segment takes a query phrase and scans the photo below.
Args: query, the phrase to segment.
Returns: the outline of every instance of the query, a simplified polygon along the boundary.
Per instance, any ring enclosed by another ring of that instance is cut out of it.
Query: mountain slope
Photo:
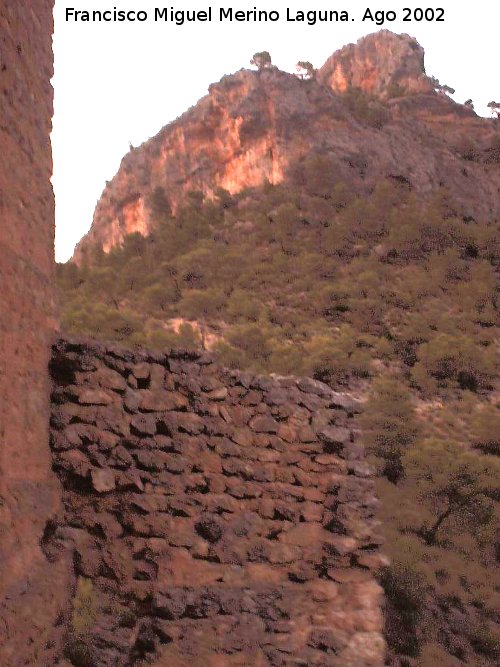
[[[387,551],[393,562],[379,573],[387,594],[387,633],[390,664],[398,667],[495,666],[500,658],[498,561],[500,417],[499,232],[500,125],[477,117],[472,110],[428,89],[429,82],[422,70],[422,50],[409,38],[382,32],[333,56],[312,82],[270,69],[259,73],[243,71],[213,87],[209,96],[155,138],[129,154],[99,203],[91,232],[78,247],[76,261],[57,267],[64,332],[162,348],[176,346],[210,349],[225,365],[269,373],[310,375],[334,385],[346,385],[368,404],[361,424],[363,439],[377,468]]]
[[[436,92],[423,70],[423,49],[413,40],[384,31],[371,36],[333,55],[319,72],[316,80],[303,80],[273,68],[257,72],[243,70],[211,86],[209,94],[183,116],[161,130],[159,134],[125,156],[117,174],[105,189],[96,209],[92,229],[76,248],[75,259],[80,262],[89,249],[97,245],[107,252],[134,231],[147,235],[153,227],[152,196],[157,188],[162,187],[174,212],[189,192],[197,189],[210,198],[219,187],[233,194],[267,182],[276,185],[286,181],[294,164],[312,153],[331,157],[330,168],[337,181],[349,181],[361,193],[369,192],[377,178],[386,176],[406,182],[420,196],[428,197],[438,189],[446,189],[452,194],[460,216],[492,220],[500,218],[500,170],[484,164],[483,156],[497,149],[498,133],[493,121],[478,118],[470,108],[456,104],[444,95]],[[464,160],[463,153],[471,150],[475,159]]]

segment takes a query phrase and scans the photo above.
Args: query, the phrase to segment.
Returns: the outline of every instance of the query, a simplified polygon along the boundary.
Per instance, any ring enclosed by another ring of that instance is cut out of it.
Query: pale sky
[[[409,0],[405,2],[382,0],[370,5],[368,0],[350,0],[339,4],[317,1],[274,0],[264,3],[240,0],[211,3],[214,13],[213,23],[189,23],[182,26],[154,21],[154,7],[170,6],[180,10],[206,9],[211,4],[195,0],[169,5],[153,0],[120,1],[116,0],[56,0],[54,45],[55,59],[55,110],[53,135],[54,172],[53,181],[56,199],[56,259],[64,262],[71,256],[75,245],[90,227],[95,206],[107,181],[113,177],[130,143],[136,146],[148,139],[204,96],[210,84],[225,75],[248,66],[254,51],[270,50],[274,65],[294,73],[297,60],[309,60],[318,68],[336,50],[368,33],[384,28],[415,36],[425,49],[427,73],[456,89],[455,99],[460,102],[472,97],[478,113],[489,115],[485,104],[500,97],[500,83],[498,79],[498,32],[500,5],[492,0],[477,0],[473,2]],[[68,7],[80,10],[146,10],[150,19],[143,23],[94,23],[66,22],[65,15]],[[218,13],[220,8],[278,10],[282,19],[275,23],[220,23]],[[314,26],[285,20],[287,7],[294,16],[297,10],[347,9],[351,20],[346,23],[318,23]],[[403,7],[429,7],[445,8],[445,22],[402,22]],[[367,7],[373,10],[396,10],[399,20],[379,26],[362,18]]]

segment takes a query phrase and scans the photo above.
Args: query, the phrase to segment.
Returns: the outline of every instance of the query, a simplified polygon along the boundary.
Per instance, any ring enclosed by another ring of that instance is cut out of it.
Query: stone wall
[[[73,621],[66,643],[66,656],[73,664],[97,667],[142,664],[195,667],[234,665],[374,666],[383,665],[381,593],[372,573],[381,564],[374,487],[351,421],[361,406],[355,399],[312,380],[274,379],[220,369],[207,358],[186,353],[163,355],[130,351],[78,341],[56,343],[51,365],[54,384],[51,439],[55,468],[64,486],[65,519],[51,531],[46,548],[53,557],[72,549],[77,577]]]
[[[160,666],[287,665],[377,666],[383,663],[381,593],[372,572],[381,562],[373,483],[352,427],[352,416],[361,408],[355,400],[309,380],[263,378],[219,369],[208,359],[187,354],[152,355],[79,342],[58,342],[50,362],[53,379],[51,430],[52,460],[49,447],[50,384],[47,371],[54,320],[53,309],[53,197],[50,181],[52,167],[49,137],[52,112],[51,74],[52,0],[3,0],[0,4],[0,354],[0,665],[7,667],[74,665],[97,667],[148,664]]]
[[[49,136],[52,112],[52,89],[49,82],[52,74],[52,0],[35,0],[25,3],[14,0],[1,0],[0,6],[0,383],[0,664],[4,666],[56,664],[57,640],[52,628],[60,616],[67,591],[64,562],[49,563],[43,551],[43,537],[48,521],[59,510],[60,494],[56,479],[52,472],[48,442],[49,400],[49,379],[47,370],[52,332],[54,328],[52,294],[54,214],[51,181],[52,166]]]

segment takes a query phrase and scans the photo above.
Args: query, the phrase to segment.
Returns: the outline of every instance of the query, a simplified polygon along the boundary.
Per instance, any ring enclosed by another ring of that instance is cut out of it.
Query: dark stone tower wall
[[[0,573],[0,665],[56,665],[57,634],[54,630],[69,589],[64,561],[50,562],[44,553],[43,538],[50,529],[50,520],[59,511],[60,493],[57,481],[52,472],[48,442],[49,398],[48,358],[54,322],[53,295],[54,202],[50,178],[52,171],[50,137],[53,95],[50,83],[53,65],[51,37],[53,28],[53,0],[30,0],[29,4],[15,0],[0,0]]]

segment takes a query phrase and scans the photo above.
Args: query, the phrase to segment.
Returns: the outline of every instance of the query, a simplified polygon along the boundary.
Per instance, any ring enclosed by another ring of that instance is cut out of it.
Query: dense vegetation
[[[346,385],[369,398],[362,422],[369,451],[378,470],[388,554],[393,563],[380,572],[388,597],[388,636],[396,665],[496,665],[500,655],[495,627],[500,606],[500,583],[494,578],[500,556],[500,544],[495,533],[499,506],[500,398],[498,394],[498,272],[500,236],[498,228],[478,221],[459,219],[449,195],[441,190],[428,202],[417,200],[407,183],[384,179],[364,193],[338,181],[334,162],[326,155],[317,155],[294,166],[285,185],[245,191],[235,196],[220,190],[210,202],[193,191],[184,208],[173,217],[164,190],[156,189],[148,202],[157,226],[150,238],[133,235],[108,255],[96,250],[87,266],[63,265],[58,266],[63,331],[116,340],[129,345],[207,347],[227,365],[283,374],[307,374],[335,385]]]

